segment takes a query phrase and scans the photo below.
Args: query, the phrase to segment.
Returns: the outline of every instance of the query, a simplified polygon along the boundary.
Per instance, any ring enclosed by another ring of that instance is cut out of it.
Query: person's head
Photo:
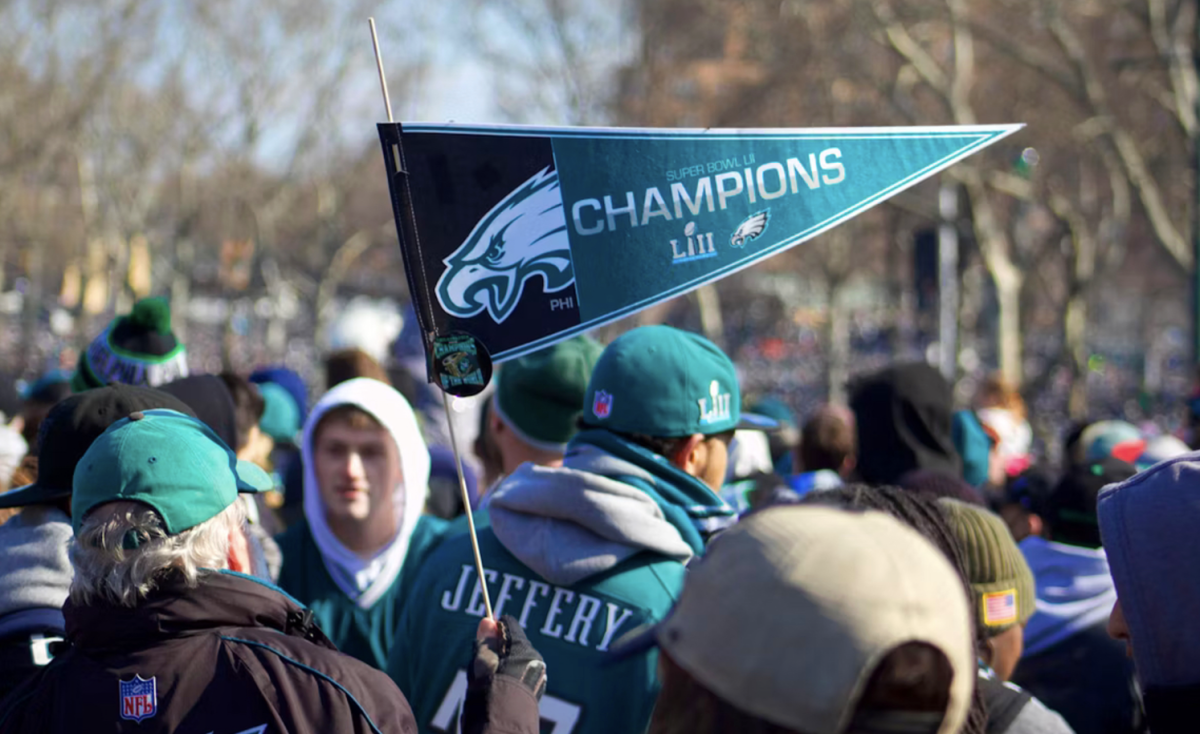
[[[1169,434],[1162,434],[1148,439],[1142,453],[1134,463],[1139,471],[1147,469],[1160,462],[1190,453],[1191,449],[1181,439]]]
[[[717,492],[725,481],[730,440],[737,428],[762,429],[775,423],[743,417],[736,370],[731,360],[714,344],[701,336],[667,326],[643,326],[624,333],[605,348],[594,368],[588,387],[581,423],[586,428],[605,429],[667,459],[672,464]]]
[[[102,387],[112,382],[153,387],[185,377],[189,374],[186,349],[177,339],[171,328],[171,314],[168,302],[161,298],[147,298],[135,303],[130,314],[118,317],[96,338],[79,358],[76,371],[72,379],[72,388],[77,392]]]
[[[236,450],[239,457],[253,462],[261,466],[266,464],[273,446],[273,440],[259,429],[259,424],[265,412],[266,403],[258,388],[240,375],[230,372],[224,372],[218,375],[230,394],[234,407],[234,416],[237,434],[237,443]]]
[[[298,423],[302,425],[307,416],[308,406],[308,390],[307,385],[302,377],[294,371],[282,366],[270,366],[268,367],[261,367],[253,371],[248,378],[250,382],[258,385],[271,384],[279,386],[290,396],[299,415]]]
[[[5,492],[12,486],[11,481],[22,460],[29,452],[28,445],[17,428],[6,425],[0,425],[0,492]]]
[[[779,430],[768,435],[768,441],[775,473],[782,477],[788,477],[798,470],[796,453],[800,443],[801,437],[794,412],[781,400],[773,398],[760,398],[747,408],[751,412],[775,420],[779,425]]]
[[[953,389],[940,372],[926,363],[909,363],[892,366],[859,380],[852,385],[850,405],[854,412],[857,431],[857,470],[860,477],[869,484],[893,484],[906,472],[919,468],[938,470],[956,476],[961,475],[961,462],[952,440]]]
[[[962,597],[970,604],[974,598],[967,575],[967,562],[964,550],[956,537],[946,513],[935,498],[898,487],[851,484],[835,489],[807,494],[802,502],[806,504],[825,505],[856,511],[874,510],[886,513],[916,531],[938,549],[958,573]],[[963,733],[981,734],[986,729],[987,717],[985,704],[977,688],[972,697],[972,704]],[[986,629],[975,619],[974,634],[973,656],[982,658],[988,646]]]
[[[414,524],[425,506],[430,469],[430,456],[410,406],[399,393],[386,384],[370,378],[358,378],[340,384],[321,398],[310,415],[304,429],[303,448],[305,463],[305,514],[310,524],[329,530],[342,545],[356,553],[372,553],[392,541],[404,524]]]
[[[33,483],[0,495],[0,508],[19,507],[38,504],[56,505],[69,514],[74,472],[79,461],[92,444],[112,424],[134,412],[158,408],[168,409],[191,416],[196,415],[186,403],[160,390],[114,383],[108,386],[75,394],[61,401],[50,410],[43,423],[39,437],[37,478]]]
[[[939,500],[963,553],[967,578],[974,597],[973,607],[977,624],[986,631],[987,643],[982,655],[1000,680],[1010,679],[1023,651],[1023,629],[1036,609],[1036,592],[1033,574],[1002,519],[984,508],[957,500],[944,498]]]
[[[198,418],[210,427],[222,441],[236,450],[239,443],[236,409],[233,397],[225,383],[219,376],[210,374],[196,374],[161,385],[156,389],[174,396],[188,405]]]
[[[626,642],[622,655],[653,644],[661,649],[662,690],[649,728],[653,734],[785,734],[830,734],[868,730],[905,719],[923,732],[959,732],[970,704],[975,679],[970,615],[958,575],[940,552],[918,534],[882,513],[800,505],[768,509],[751,515],[715,539],[705,556],[690,569],[680,599],[668,618],[638,638]]]
[[[976,397],[976,403],[979,408],[995,408],[1008,411],[1020,420],[1024,420],[1028,417],[1025,403],[1018,389],[999,373],[992,373],[984,379],[979,388]]]
[[[36,452],[37,437],[42,422],[52,407],[62,400],[70,396],[72,392],[70,384],[71,374],[64,370],[52,370],[31,384],[25,392],[21,413],[23,421],[22,434],[31,452]]]
[[[1054,483],[1051,477],[1039,468],[1030,468],[1019,475],[1008,480],[1004,495],[999,504],[998,513],[1005,522],[1015,541],[1019,542],[1030,536],[1041,537],[1047,536],[1044,518],[1050,497],[1054,489]]]
[[[579,336],[503,364],[497,371],[494,380],[496,388],[491,402],[487,429],[501,456],[503,473],[510,474],[525,461],[547,466],[560,465],[568,442],[576,434],[578,421],[583,411],[588,382],[602,349],[599,343],[587,336]]]
[[[69,553],[75,572],[70,591],[71,602],[78,605],[102,604],[135,607],[163,585],[178,579],[187,587],[194,587],[205,573],[226,569],[247,573],[253,566],[244,527],[245,515],[237,495],[268,490],[272,485],[271,478],[255,465],[237,460],[235,453],[202,421],[175,411],[156,409],[135,412],[114,423],[92,443],[74,470],[72,518],[75,540]]]
[[[1109,633],[1126,643],[1131,653],[1142,689],[1147,698],[1158,689],[1200,685],[1200,627],[1195,623],[1200,611],[1200,534],[1200,454],[1190,453],[1161,463],[1122,482],[1106,487],[1098,496],[1097,513],[1106,555],[1118,599],[1109,622]],[[1148,722],[1152,730],[1157,730],[1153,718]]]
[[[1099,548],[1102,542],[1097,516],[1097,499],[1100,492],[1105,486],[1123,481],[1135,475],[1137,471],[1133,465],[1111,457],[1088,462],[1070,467],[1047,498],[1042,519],[1044,536],[1056,542],[1088,548]]]
[[[359,378],[369,378],[388,384],[388,376],[386,370],[372,357],[363,350],[356,348],[349,348],[332,352],[325,359],[325,373],[327,390],[349,380]]]
[[[1108,458],[1112,458],[1132,464],[1142,455],[1147,443],[1136,426],[1125,421],[1117,420],[1107,420],[1094,423],[1086,427],[1081,433],[1076,450],[1077,454],[1082,454],[1082,458],[1074,463],[1096,462]]]
[[[263,408],[257,427],[263,435],[271,440],[272,446],[277,445],[294,449],[302,424],[302,415],[299,407],[287,389],[277,383],[265,382],[254,385],[263,402]]]
[[[923,469],[915,469],[901,476],[897,483],[902,488],[936,498],[948,497],[980,506],[986,506],[984,498],[976,489],[960,478],[948,475],[938,471]]]
[[[856,432],[853,413],[844,407],[826,404],[816,411],[805,423],[801,431],[798,461],[800,470],[807,472],[830,469],[844,478],[853,472],[856,462]]]
[[[478,481],[483,488],[491,487],[496,481],[504,475],[504,464],[500,449],[490,431],[491,419],[491,400],[485,400],[480,406],[479,431],[473,444],[474,452],[480,463],[481,473]]]

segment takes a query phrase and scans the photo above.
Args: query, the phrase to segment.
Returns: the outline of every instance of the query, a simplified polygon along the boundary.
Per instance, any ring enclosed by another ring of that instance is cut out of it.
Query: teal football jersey
[[[302,521],[276,538],[284,558],[277,585],[311,610],[319,626],[341,651],[377,668],[385,666],[402,610],[422,564],[449,530],[448,522],[425,515],[415,526],[401,572],[386,593],[369,608],[360,608],[336,584],[330,576],[306,521]]]
[[[656,650],[613,663],[609,659],[614,642],[639,626],[660,621],[672,607],[683,585],[684,565],[648,552],[637,554],[609,570],[568,586],[553,585],[522,564],[501,545],[490,528],[480,530],[480,545],[490,597],[497,617],[507,613],[518,620],[535,648],[543,655],[547,666],[547,688],[540,705],[543,734],[641,734],[646,730],[658,691]],[[472,641],[485,612],[469,538],[464,535],[446,541],[428,560],[417,578],[397,631],[387,669],[410,702],[422,733],[456,732],[467,685],[466,668],[472,657]]]

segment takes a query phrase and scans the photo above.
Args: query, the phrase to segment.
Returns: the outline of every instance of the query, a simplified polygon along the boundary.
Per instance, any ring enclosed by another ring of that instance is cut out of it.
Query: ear
[[[856,456],[851,455],[844,458],[839,474],[844,478],[849,477],[854,471],[857,465]]]
[[[986,641],[985,645],[980,650],[980,654],[986,664],[990,667],[995,657],[995,643],[993,638],[989,636]]]
[[[704,444],[704,436],[700,434],[691,434],[679,447],[669,459],[673,465],[689,474],[693,474],[693,470],[705,460],[707,448]]]
[[[230,531],[229,537],[229,549],[227,563],[229,570],[240,573],[249,574],[253,573],[249,542],[244,532],[240,529]]]
[[[488,412],[489,431],[493,434],[498,434],[503,432],[506,428],[503,421],[497,414],[494,408]]]
[[[1028,515],[1028,524],[1031,535],[1040,536],[1049,539],[1049,532],[1040,516],[1032,513]]]

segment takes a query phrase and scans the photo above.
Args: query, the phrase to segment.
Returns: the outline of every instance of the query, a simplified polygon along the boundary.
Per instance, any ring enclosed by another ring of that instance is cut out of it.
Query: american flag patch
[[[983,619],[986,625],[993,626],[1009,624],[1017,621],[1018,615],[1016,592],[1015,588],[1003,591],[984,594],[982,600]]]

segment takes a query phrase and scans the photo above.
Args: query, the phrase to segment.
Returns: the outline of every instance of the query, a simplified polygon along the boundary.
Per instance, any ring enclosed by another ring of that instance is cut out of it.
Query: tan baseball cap
[[[815,506],[777,507],[748,517],[717,538],[702,559],[691,566],[679,601],[668,618],[645,634],[700,683],[740,709],[776,724],[811,734],[842,734],[853,719],[857,703],[877,665],[897,646],[911,642],[929,643],[946,655],[953,669],[950,702],[937,733],[958,732],[969,708],[976,672],[972,649],[972,622],[962,581],[943,554],[917,532],[879,512],[860,513]]]

